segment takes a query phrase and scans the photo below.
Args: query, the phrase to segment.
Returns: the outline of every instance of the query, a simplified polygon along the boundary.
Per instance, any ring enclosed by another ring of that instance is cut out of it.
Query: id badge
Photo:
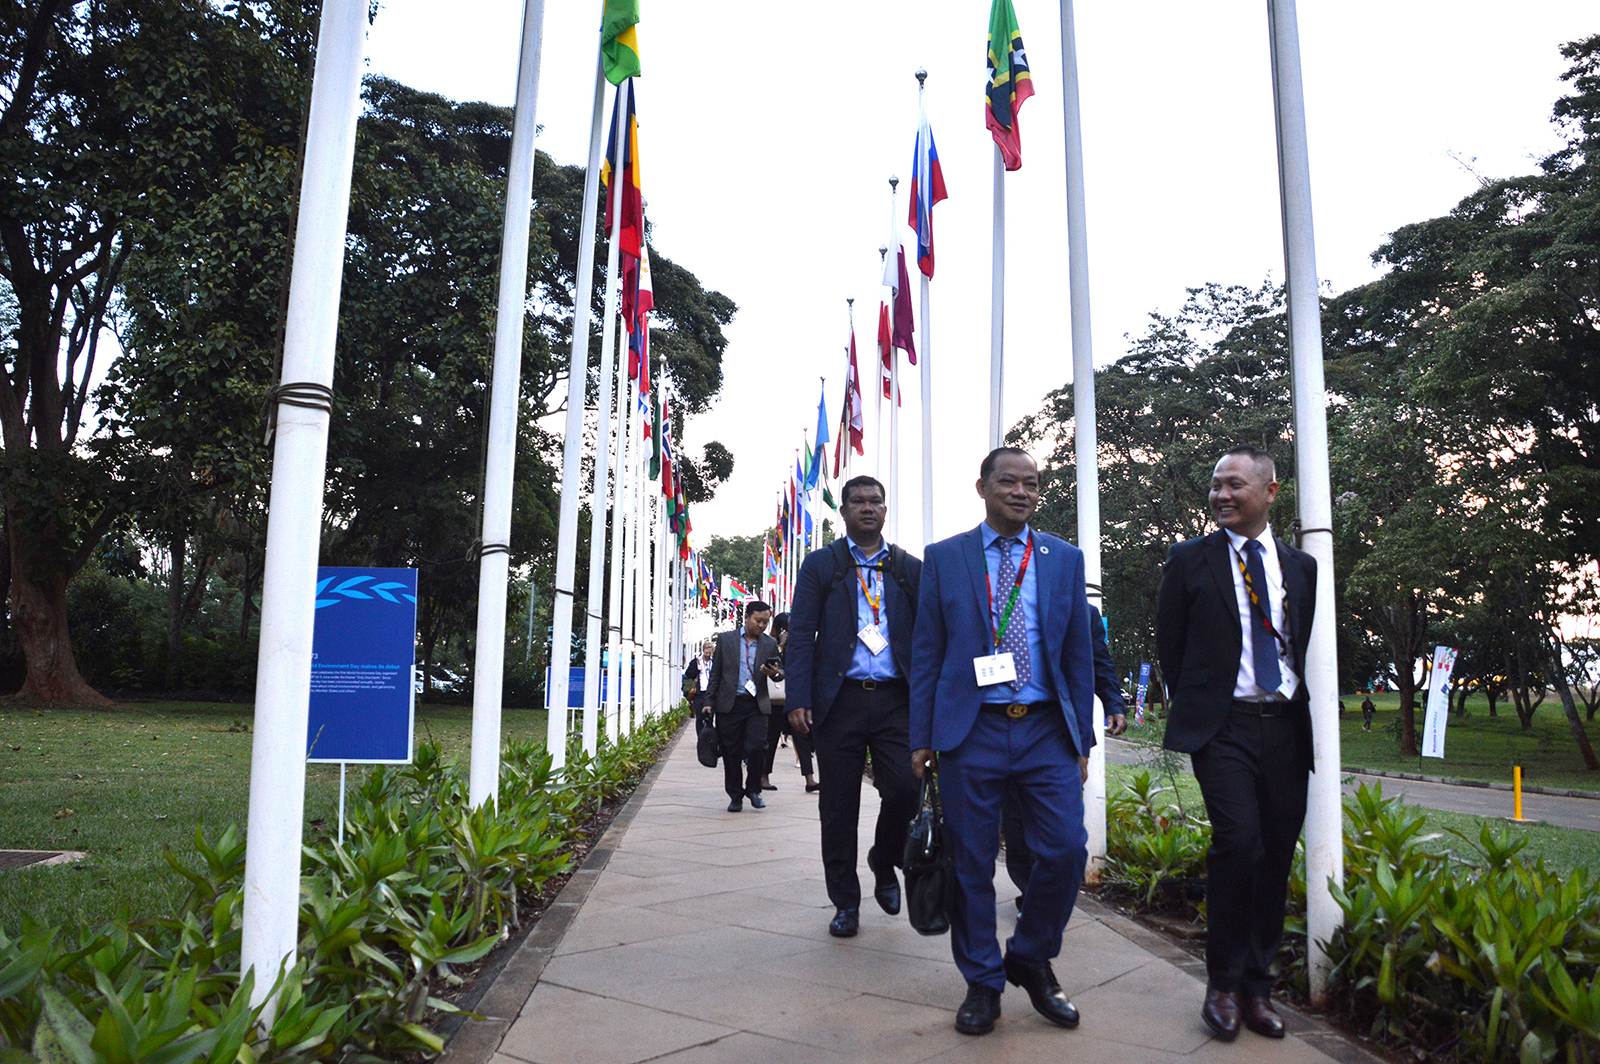
[[[998,684],[1015,683],[1017,679],[1013,655],[1010,651],[992,655],[976,657],[973,660],[977,681],[979,688]]]
[[[858,634],[858,637],[872,655],[878,655],[889,645],[876,623],[872,623],[862,628]]]
[[[752,679],[747,680],[744,686],[745,693],[753,697],[757,696],[757,693],[753,677]]]

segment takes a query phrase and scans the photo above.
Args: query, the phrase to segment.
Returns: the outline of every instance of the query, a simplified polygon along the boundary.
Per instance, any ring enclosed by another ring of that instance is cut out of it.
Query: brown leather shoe
[[[1228,992],[1224,992],[1208,986],[1201,1014],[1204,1021],[1222,1041],[1231,1041],[1236,1038],[1240,1028],[1240,1010],[1238,994]]]
[[[1265,1037],[1279,1039],[1285,1037],[1285,1029],[1282,1019],[1272,1006],[1269,998],[1261,996],[1245,997],[1240,1010],[1244,1024],[1252,1031]]]

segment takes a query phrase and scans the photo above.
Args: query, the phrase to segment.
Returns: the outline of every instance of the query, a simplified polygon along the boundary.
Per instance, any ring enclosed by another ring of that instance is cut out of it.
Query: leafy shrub
[[[443,762],[436,744],[422,743],[411,766],[374,768],[357,787],[348,805],[346,841],[316,836],[304,846],[298,963],[278,978],[276,1015],[270,1030],[259,1031],[260,1010],[249,1007],[254,974],[239,976],[245,841],[232,825],[210,839],[196,827],[197,866],[167,854],[168,865],[191,887],[179,911],[166,919],[119,920],[98,929],[70,931],[28,923],[14,939],[0,933],[0,1064],[71,1060],[75,1064],[297,1064],[309,1061],[376,1061],[442,1050],[444,1041],[427,1025],[434,1016],[459,1011],[447,995],[466,980],[461,970],[480,961],[519,924],[520,907],[570,866],[570,850],[596,811],[629,790],[688,712],[685,703],[589,758],[574,750],[559,779],[543,746],[512,742],[504,748],[499,805],[469,810],[461,773]]]
[[[1141,912],[1175,908],[1187,909],[1191,900],[1187,886],[1205,875],[1205,858],[1210,836],[1209,822],[1186,811],[1176,799],[1176,787],[1155,785],[1148,771],[1142,771],[1107,799],[1107,853],[1104,882]]]

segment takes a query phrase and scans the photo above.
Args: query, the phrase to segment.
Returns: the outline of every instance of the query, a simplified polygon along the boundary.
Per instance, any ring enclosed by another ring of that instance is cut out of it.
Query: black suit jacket
[[[731,709],[740,690],[739,677],[741,645],[744,630],[740,629],[719,633],[716,639],[708,691],[708,699],[716,713],[726,713]],[[764,633],[759,637],[752,674],[756,689],[756,700],[761,714],[771,714],[771,705],[768,693],[768,679],[759,666],[780,653],[774,638]]]
[[[1095,694],[1101,701],[1105,716],[1126,715],[1125,701],[1108,645],[1108,633],[1100,612],[1097,607],[1090,605],[1090,630],[1093,653],[1095,680]]]
[[[858,590],[854,557],[844,548],[853,566],[839,573],[835,548],[813,551],[802,561],[792,602],[789,640],[786,648],[787,708],[811,708],[814,726],[822,724],[840,689],[854,653],[860,627],[857,618]],[[884,603],[890,650],[902,677],[910,677],[911,649],[916,608],[889,570],[890,558],[884,557]],[[908,586],[915,588],[921,580],[922,562],[908,552],[904,558],[904,575]]]
[[[1180,542],[1170,549],[1160,585],[1156,629],[1158,657],[1168,695],[1168,719],[1164,744],[1167,749],[1193,753],[1215,737],[1231,708],[1244,641],[1232,576],[1232,559],[1226,532],[1220,529],[1207,536]],[[1308,769],[1312,750],[1308,694],[1304,683],[1306,655],[1314,613],[1317,570],[1315,559],[1275,538],[1287,602],[1286,616],[1292,666],[1302,682],[1288,710],[1303,731]]]

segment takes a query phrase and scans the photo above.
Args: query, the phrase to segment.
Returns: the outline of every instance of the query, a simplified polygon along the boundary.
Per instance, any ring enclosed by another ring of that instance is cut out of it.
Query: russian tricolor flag
[[[909,223],[917,233],[919,269],[930,279],[934,273],[934,251],[931,214],[933,206],[947,197],[938,155],[931,128],[924,112],[921,116],[914,152]]]

